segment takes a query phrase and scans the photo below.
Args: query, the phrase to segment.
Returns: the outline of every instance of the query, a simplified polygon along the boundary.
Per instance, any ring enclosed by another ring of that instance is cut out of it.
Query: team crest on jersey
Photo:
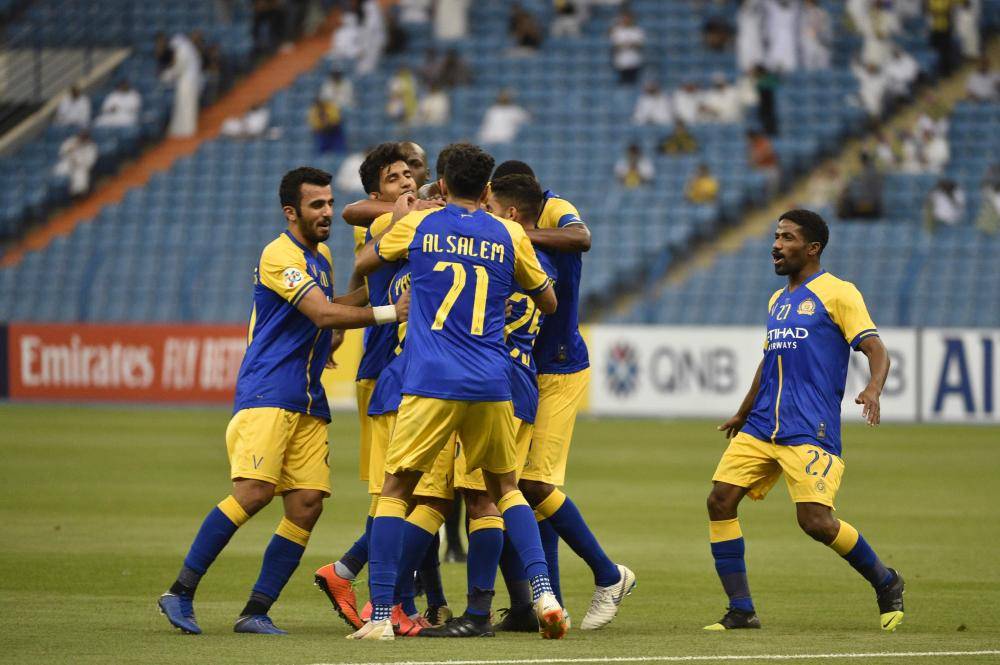
[[[816,304],[814,300],[810,298],[807,298],[800,303],[797,308],[797,314],[802,315],[814,315],[816,308]]]
[[[814,485],[815,489],[818,493],[824,493],[826,489],[825,483],[822,479],[818,479]]]
[[[304,276],[298,268],[290,267],[283,270],[283,279],[287,288],[291,289],[295,287],[303,281]]]

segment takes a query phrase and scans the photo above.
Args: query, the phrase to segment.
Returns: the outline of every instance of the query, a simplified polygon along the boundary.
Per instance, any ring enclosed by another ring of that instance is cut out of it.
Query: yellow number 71
[[[441,330],[452,308],[466,285],[467,277],[466,267],[462,263],[441,261],[434,266],[434,271],[438,272],[450,269],[454,272],[452,285],[438,309],[436,313],[434,322],[431,327],[432,330]],[[471,335],[483,335],[486,301],[490,276],[484,266],[475,265],[474,269],[475,275],[475,288],[471,327]]]

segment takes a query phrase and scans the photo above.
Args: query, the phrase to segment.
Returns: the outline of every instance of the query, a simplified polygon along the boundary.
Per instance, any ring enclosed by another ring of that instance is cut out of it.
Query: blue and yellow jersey
[[[411,301],[406,344],[408,359],[402,390],[404,394],[463,401],[510,401],[510,362],[504,338],[505,302],[518,286],[530,295],[542,292],[551,281],[540,266],[530,241],[521,226],[477,209],[472,212],[451,204],[441,209],[412,212],[400,219],[376,245],[376,251],[386,262],[408,259],[411,272]]]
[[[396,343],[397,325],[368,326],[364,331],[363,344],[363,353],[355,380],[375,379],[392,358]],[[369,294],[369,301],[372,306],[381,306],[389,304],[389,286],[399,266],[399,262],[390,262],[384,264],[367,276],[366,280]],[[355,227],[355,254],[373,237],[383,232],[391,222],[392,213],[385,213],[374,220],[368,230]],[[359,229],[362,237],[361,246],[357,246]]]
[[[331,348],[332,331],[320,329],[295,307],[312,288],[319,288],[329,301],[333,299],[332,260],[329,249],[321,243],[315,255],[286,231],[264,248],[255,272],[253,303],[248,332],[248,346],[237,379],[234,411],[258,407],[275,407],[316,416],[330,421],[329,405],[320,379]]]
[[[512,310],[506,321],[504,331],[514,369],[511,378],[511,387],[514,416],[527,423],[534,423],[538,404],[538,395],[537,372],[533,354],[533,349],[539,330],[545,318],[532,299],[524,292],[519,290],[511,295]],[[557,272],[551,256],[541,249],[535,248],[536,255],[542,268],[551,279],[556,280]]]
[[[850,351],[855,350],[864,338],[878,334],[861,295],[854,285],[821,270],[790,293],[786,287],[771,296],[760,385],[752,410],[743,431],[759,439],[783,445],[814,444],[834,455],[841,456],[841,404],[845,388]]]
[[[407,323],[403,322],[396,327],[397,335],[390,360],[381,372],[377,380],[369,402],[368,415],[373,416],[397,412],[402,399],[402,380],[407,358],[404,352]],[[410,286],[411,276],[408,262],[401,262],[401,266],[394,277],[389,288],[389,303],[395,303]]]
[[[547,317],[538,336],[533,351],[539,374],[565,374],[576,373],[590,366],[587,347],[579,330],[579,291],[582,269],[582,254],[578,252],[569,253],[553,252],[551,255],[558,273],[555,290],[559,305],[557,311]],[[578,211],[571,203],[546,189],[544,206],[538,222],[538,227],[544,229],[560,228],[574,224],[582,224]]]

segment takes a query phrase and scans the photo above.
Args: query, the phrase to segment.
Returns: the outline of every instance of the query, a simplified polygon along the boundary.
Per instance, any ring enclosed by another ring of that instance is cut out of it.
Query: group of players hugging
[[[573,204],[541,186],[529,165],[515,160],[499,164],[479,146],[457,142],[440,151],[431,183],[425,151],[412,142],[387,142],[370,150],[359,170],[367,198],[344,207],[343,219],[355,229],[355,268],[345,295],[335,295],[328,239],[335,212],[330,173],[307,166],[291,170],[282,179],[278,194],[288,228],[264,248],[255,272],[247,351],[238,374],[234,412],[226,433],[233,491],[205,517],[173,584],[157,604],[174,628],[199,635],[193,602],[199,581],[239,527],[278,495],[285,512],[264,553],[261,572],[233,629],[239,633],[284,634],[269,618],[270,608],[297,567],[330,490],[327,427],[331,417],[321,378],[348,329],[366,328],[356,386],[361,427],[360,476],[372,498],[363,532],[340,559],[315,571],[315,582],[353,631],[349,639],[493,636],[496,631],[535,632],[550,640],[564,637],[572,624],[560,590],[558,548],[562,539],[593,570],[595,591],[578,628],[591,631],[608,625],[637,583],[633,571],[609,558],[563,487],[574,423],[590,381],[588,352],[577,323],[582,254],[590,249],[591,235]],[[765,357],[740,412],[721,427],[732,440],[717,469],[709,501],[711,549],[729,603],[726,616],[706,629],[760,628],[749,591],[737,505],[745,494],[761,499],[784,471],[804,531],[837,551],[874,585],[884,629],[893,630],[902,619],[902,576],[885,567],[856,529],[831,515],[844,464],[840,456],[839,413],[828,415],[851,348],[868,355],[873,379],[859,399],[871,424],[878,423],[878,397],[888,369],[887,355],[856,288],[819,269],[819,256],[829,236],[822,218],[808,211],[790,211],[780,218],[774,248],[776,273],[789,275],[789,286],[771,297]],[[466,505],[468,543],[466,610],[455,617],[446,602],[438,565],[439,533],[458,492]],[[511,601],[495,622],[491,610],[498,567]],[[359,610],[355,579],[367,564],[370,600]],[[810,382],[826,381],[829,399],[815,398]],[[426,609],[417,610],[417,581],[426,599]]]

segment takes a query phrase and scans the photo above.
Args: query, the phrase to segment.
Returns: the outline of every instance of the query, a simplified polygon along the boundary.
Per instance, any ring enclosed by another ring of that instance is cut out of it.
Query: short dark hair
[[[537,179],[533,170],[527,163],[519,160],[507,160],[496,167],[493,173],[492,180],[496,180],[505,176],[517,174],[527,175]]]
[[[512,206],[516,208],[524,214],[530,216],[533,221],[539,217],[544,204],[544,195],[537,181],[534,177],[524,174],[504,175],[491,181],[491,190],[493,194],[505,207]]]
[[[301,166],[286,173],[281,180],[279,187],[279,197],[282,208],[289,206],[293,207],[297,213],[301,213],[301,187],[304,183],[319,186],[329,186],[332,180],[332,175],[324,170],[313,167]]]
[[[368,193],[380,193],[380,178],[382,170],[386,167],[399,161],[407,162],[406,154],[399,142],[384,142],[376,146],[368,152],[359,169],[360,176],[364,191]]]
[[[444,174],[446,162],[454,144],[452,144],[444,147],[438,154],[435,166],[436,177],[439,180],[444,178]]]
[[[494,158],[480,147],[467,143],[457,143],[449,146],[450,150],[445,163],[444,178],[449,192],[452,196],[472,199],[480,197],[490,180],[490,176],[495,162]]]
[[[795,209],[786,212],[779,216],[779,221],[783,219],[797,224],[802,230],[804,238],[808,242],[818,242],[820,245],[820,255],[826,246],[829,240],[829,228],[827,224],[820,215],[812,211],[803,209]]]

